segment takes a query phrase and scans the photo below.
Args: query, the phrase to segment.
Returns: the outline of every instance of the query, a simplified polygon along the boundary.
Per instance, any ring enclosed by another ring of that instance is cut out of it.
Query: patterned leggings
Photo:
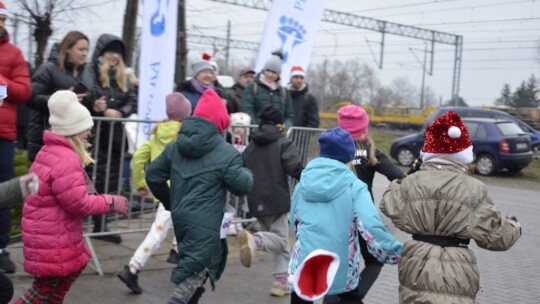
[[[64,277],[35,277],[33,284],[20,299],[15,302],[15,304],[39,304],[43,303],[54,304],[59,304],[63,303],[64,298],[75,280],[80,276],[82,270]]]

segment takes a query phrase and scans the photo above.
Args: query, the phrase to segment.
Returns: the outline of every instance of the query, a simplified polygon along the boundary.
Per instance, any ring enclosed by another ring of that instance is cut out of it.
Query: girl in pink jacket
[[[29,171],[37,174],[40,183],[38,193],[27,197],[23,210],[22,225],[22,238],[24,246],[24,270],[35,276],[32,286],[16,303],[61,303],[71,286],[90,260],[91,255],[83,240],[83,221],[86,216],[104,214],[115,211],[125,215],[128,211],[128,203],[124,197],[111,195],[90,195],[88,190],[92,188],[91,182],[82,167],[94,162],[87,150],[87,138],[93,125],[93,121],[88,110],[79,102],[76,94],[70,91],[57,91],[48,100],[50,131],[45,131],[43,137],[44,145],[38,153]]]

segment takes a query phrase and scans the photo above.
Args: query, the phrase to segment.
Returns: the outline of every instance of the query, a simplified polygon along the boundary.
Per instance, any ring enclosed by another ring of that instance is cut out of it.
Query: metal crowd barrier
[[[126,196],[130,204],[130,211],[125,217],[114,213],[102,218],[101,223],[102,230],[98,232],[93,232],[94,224],[90,216],[86,221],[84,237],[93,257],[92,263],[90,265],[99,275],[103,275],[103,271],[93,245],[91,237],[111,235],[115,234],[119,235],[149,231],[151,224],[155,217],[157,207],[152,196],[140,197],[137,193],[131,177],[131,156],[137,148],[149,139],[151,135],[141,129],[152,130],[159,121],[153,121],[137,119],[117,119],[98,117],[94,117],[95,126],[93,131],[92,144],[92,157],[97,161],[88,173],[95,184],[99,177],[105,180],[97,191],[101,193],[106,193]],[[297,146],[304,165],[312,159],[318,156],[318,136],[324,129],[293,127],[287,130],[287,135]],[[247,229],[257,221],[249,216],[246,196],[238,196],[228,193],[226,197],[227,203],[235,209],[235,216],[234,225],[248,225],[242,228]],[[224,139],[230,143],[241,152],[249,143],[251,130],[259,127],[256,125],[232,125],[224,135]],[[118,172],[114,172],[113,160],[119,160]],[[102,167],[105,160],[105,172],[99,172],[98,167]],[[105,135],[102,128],[108,128],[105,139],[100,137]],[[291,192],[296,182],[291,180]],[[114,141],[115,137],[120,139],[120,143]],[[104,158],[100,153],[106,153]],[[110,180],[117,174],[117,178]],[[102,148],[105,143],[106,149]],[[107,230],[103,230],[107,226]]]

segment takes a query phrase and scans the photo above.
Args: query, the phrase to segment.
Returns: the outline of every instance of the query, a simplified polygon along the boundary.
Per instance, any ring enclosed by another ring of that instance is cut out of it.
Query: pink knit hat
[[[191,114],[192,108],[190,101],[183,95],[177,92],[166,95],[166,111],[168,119],[173,120],[182,121]]]
[[[368,130],[369,123],[369,119],[368,115],[364,109],[359,106],[355,105],[348,105],[339,109],[338,114],[338,126],[343,129],[344,129],[350,133],[353,139],[358,139],[363,135],[367,134]]]

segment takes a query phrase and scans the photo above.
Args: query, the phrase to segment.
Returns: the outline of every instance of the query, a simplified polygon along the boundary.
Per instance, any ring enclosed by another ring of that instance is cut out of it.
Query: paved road
[[[497,303],[535,304],[540,303],[540,265],[533,256],[538,256],[540,249],[540,185],[536,183],[511,183],[511,187],[506,186],[507,182],[487,179],[489,192],[502,211],[503,215],[510,214],[517,216],[523,227],[523,236],[513,248],[507,252],[490,252],[478,249],[475,245],[471,246],[477,255],[481,276],[481,284],[483,291],[479,297],[480,303],[499,304]],[[125,287],[114,275],[128,260],[131,253],[141,239],[141,234],[124,235],[124,242],[119,246],[112,246],[99,241],[94,242],[106,274],[103,278],[95,275],[89,267],[74,285],[67,297],[65,303],[89,304],[94,303],[164,303],[173,287],[169,280],[171,265],[164,262],[167,257],[168,247],[164,246],[158,255],[150,260],[145,270],[140,273],[140,281],[145,293],[138,295],[130,294]],[[227,268],[215,291],[206,293],[200,303],[205,304],[259,303],[280,304],[289,303],[289,298],[274,298],[268,295],[272,283],[271,270],[271,259],[265,253],[258,256],[252,268],[248,269],[242,267],[238,260],[238,251],[235,241],[231,238],[230,245],[231,251]],[[385,266],[381,275],[364,303],[378,304],[397,303],[397,267]],[[20,271],[14,277],[16,293],[19,295],[29,287],[32,279]],[[374,190],[376,199],[380,198],[388,182],[379,177],[375,181]],[[18,264],[18,270],[22,269],[21,248],[14,247],[11,252]],[[406,240],[409,236],[397,231],[389,224],[389,229],[401,240]]]

